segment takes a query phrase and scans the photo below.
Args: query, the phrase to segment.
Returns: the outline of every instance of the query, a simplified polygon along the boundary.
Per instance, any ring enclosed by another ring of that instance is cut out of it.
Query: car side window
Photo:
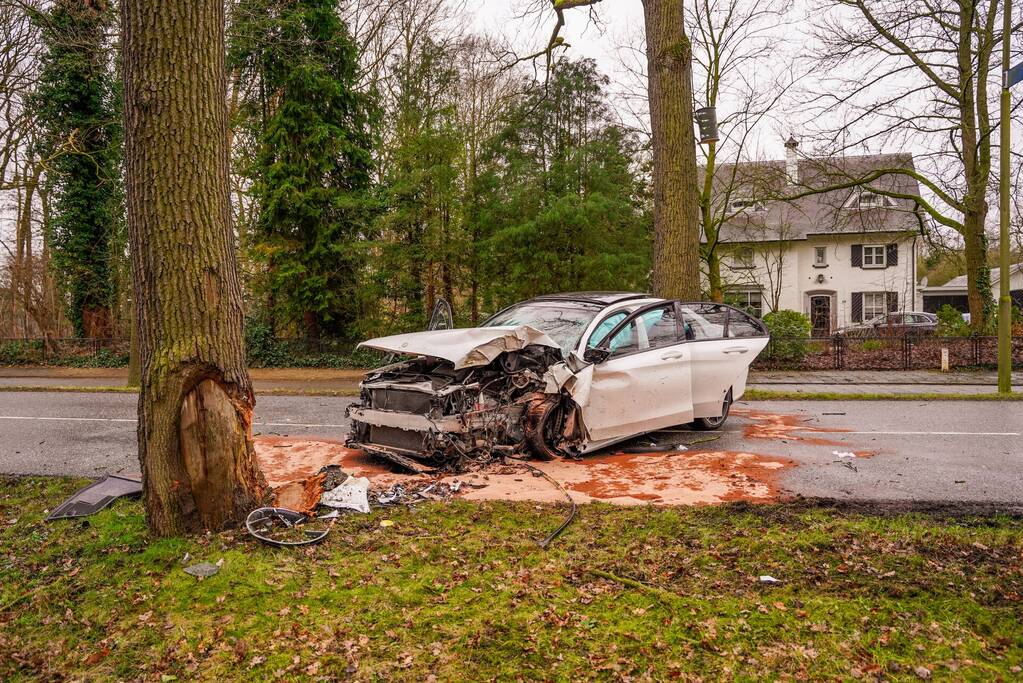
[[[626,317],[627,311],[620,311],[610,315],[598,324],[589,338],[587,344],[587,348],[593,348],[597,346],[612,329]]]
[[[729,309],[724,306],[715,304],[699,304],[699,305],[682,306],[683,323],[687,339],[697,340],[720,339],[723,335]]]
[[[731,310],[728,321],[728,338],[738,338],[763,336],[762,330],[752,317],[740,311]]]
[[[620,330],[609,342],[607,346],[611,353],[611,357],[634,351],[639,350],[641,346],[636,321],[633,320]]]
[[[675,312],[674,304],[665,307],[654,309],[643,314],[639,318],[646,329],[647,348],[656,348],[674,344],[679,341],[677,320]]]

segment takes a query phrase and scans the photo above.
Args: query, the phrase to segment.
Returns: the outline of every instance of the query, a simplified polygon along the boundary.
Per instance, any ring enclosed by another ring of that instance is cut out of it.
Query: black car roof
[[[609,305],[628,300],[650,298],[650,294],[631,292],[586,291],[588,292],[574,292],[550,294],[535,297],[530,301],[573,301]]]

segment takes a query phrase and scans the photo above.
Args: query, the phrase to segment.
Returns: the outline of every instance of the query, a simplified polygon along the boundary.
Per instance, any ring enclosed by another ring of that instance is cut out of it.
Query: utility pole
[[[1004,0],[1003,16],[1002,59],[1003,78],[1000,105],[1000,187],[999,196],[1000,218],[999,273],[998,340],[998,394],[1011,394],[1011,315],[1009,239],[1010,131],[1010,88],[1013,83],[1012,77],[1019,81],[1019,73],[1010,74],[1011,0]]]

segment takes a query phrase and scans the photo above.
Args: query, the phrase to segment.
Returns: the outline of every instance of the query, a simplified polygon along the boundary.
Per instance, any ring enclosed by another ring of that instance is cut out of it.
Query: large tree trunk
[[[264,499],[265,482],[255,460],[251,434],[251,420],[254,398],[246,367],[242,331],[242,299],[230,222],[224,57],[224,4],[216,0],[123,1],[122,6],[126,152],[127,207],[142,373],[139,403],[138,442],[149,528],[158,535],[222,528],[238,522]]]
[[[653,199],[654,205],[653,288],[655,294],[662,297],[695,300],[700,298],[699,266],[700,212],[697,191],[697,171],[692,102],[692,52],[683,24],[683,4],[681,0],[643,0],[644,7],[648,66],[648,89],[653,151]]]

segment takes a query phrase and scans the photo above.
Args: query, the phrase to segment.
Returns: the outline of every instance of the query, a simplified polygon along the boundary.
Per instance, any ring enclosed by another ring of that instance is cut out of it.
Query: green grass
[[[1023,400],[1023,394],[1017,391],[1007,396],[995,392],[985,393],[953,393],[931,392],[897,393],[863,392],[848,393],[827,391],[808,391],[772,390],[749,388],[744,392],[743,401],[790,400],[821,401],[1014,401]]]
[[[536,543],[562,518],[562,508],[529,504],[448,502],[347,517],[322,545],[302,550],[271,549],[233,532],[192,539],[150,539],[139,502],[122,501],[85,521],[42,522],[43,513],[73,491],[82,481],[34,478],[0,480],[0,680],[50,679],[243,680],[293,679],[424,680],[734,679],[774,678],[845,679],[857,675],[909,680],[922,665],[940,679],[1014,679],[1023,660],[1023,540],[1023,521],[1006,517],[942,519],[916,514],[876,516],[802,504],[658,509],[589,505],[546,553]],[[224,561],[219,575],[201,581],[182,572],[181,560],[187,551],[197,561]],[[758,585],[759,573],[783,579],[777,588]]]

